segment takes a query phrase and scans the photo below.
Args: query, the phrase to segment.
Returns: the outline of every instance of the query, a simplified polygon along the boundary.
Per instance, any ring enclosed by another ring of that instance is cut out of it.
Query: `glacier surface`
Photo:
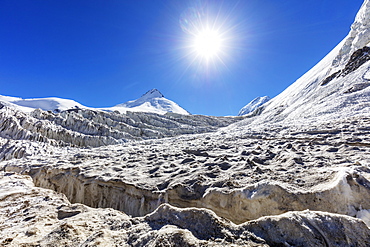
[[[213,117],[170,112],[175,106],[168,103],[159,91],[151,90],[141,98],[109,109],[92,109],[79,106],[73,100],[68,107],[57,111],[46,109],[44,100],[26,100],[4,96],[0,98],[0,245],[5,246],[370,246],[370,118],[369,81],[370,59],[368,55],[370,12],[370,0],[365,0],[347,37],[319,63],[279,95],[241,117]],[[154,112],[135,111],[136,107],[155,108]]]

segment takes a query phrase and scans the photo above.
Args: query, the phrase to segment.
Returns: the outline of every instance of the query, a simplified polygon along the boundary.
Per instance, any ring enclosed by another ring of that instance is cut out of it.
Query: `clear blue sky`
[[[193,114],[217,115],[236,115],[242,107],[257,96],[276,96],[319,61],[346,36],[363,0],[225,0],[204,1],[166,0],[67,0],[61,1],[29,0],[2,0],[0,10],[0,94],[25,98],[46,97],[57,97],[73,99],[86,106],[97,107],[111,106],[137,98],[150,89],[157,88],[169,99],[174,101]],[[189,9],[196,9],[212,22],[217,17],[217,21],[227,33],[228,47],[221,58],[208,66],[195,60],[186,48],[190,35],[184,31],[180,24]]]

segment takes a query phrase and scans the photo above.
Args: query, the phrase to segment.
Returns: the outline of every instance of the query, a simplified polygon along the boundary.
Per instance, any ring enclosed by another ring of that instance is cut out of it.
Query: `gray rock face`
[[[370,56],[369,51],[370,53],[370,48],[366,46],[360,49],[359,49],[352,54],[349,60],[345,66],[343,70],[340,70],[331,75],[324,79],[322,83],[321,82],[321,86],[325,86],[327,84],[332,80],[341,76],[343,77],[356,70],[362,65],[368,61],[370,60]]]

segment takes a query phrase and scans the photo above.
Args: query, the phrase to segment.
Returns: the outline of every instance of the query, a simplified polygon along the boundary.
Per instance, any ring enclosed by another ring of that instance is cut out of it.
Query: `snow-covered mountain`
[[[36,109],[41,109],[45,111],[51,111],[58,112],[67,110],[72,109],[84,109],[88,108],[77,102],[73,100],[53,97],[47,98],[36,98],[24,99],[16,97],[4,96],[0,96],[0,101],[4,103],[12,106],[24,112],[30,112]]]
[[[23,99],[18,97],[2,96],[0,94],[0,102],[10,105],[24,112],[30,112],[36,109],[40,109],[46,111],[60,112],[62,111],[74,109],[84,109],[109,111],[118,111],[121,113],[126,113],[127,111],[136,112],[146,112],[162,114],[169,112],[180,114],[189,115],[187,111],[174,102],[165,98],[157,89],[152,89],[136,100],[126,102],[112,107],[100,108],[87,107],[73,100],[54,97],[44,98],[37,98]]]
[[[190,113],[171,100],[165,98],[161,92],[156,89],[152,89],[143,95],[138,99],[126,102],[126,103],[119,104],[112,108],[116,110],[120,110],[128,108],[132,111],[149,112],[157,113],[162,114],[169,112],[187,115]]]
[[[270,97],[266,96],[262,96],[264,97],[258,97],[254,99],[246,105],[239,111],[238,116],[241,116],[246,115],[256,110],[256,109],[264,104],[270,100]]]
[[[257,124],[261,122],[292,121],[290,122],[300,121],[304,122],[310,119],[314,121],[322,120],[335,119],[339,117],[349,117],[360,114],[370,115],[370,57],[369,53],[370,37],[370,2],[365,0],[360,10],[357,15],[349,33],[332,51],[315,66],[280,94],[265,104],[261,115],[253,119]],[[251,120],[247,120],[244,124],[249,124]]]

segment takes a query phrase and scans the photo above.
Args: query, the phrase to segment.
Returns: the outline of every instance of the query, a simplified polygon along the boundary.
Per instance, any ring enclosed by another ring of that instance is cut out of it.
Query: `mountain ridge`
[[[369,50],[370,34],[368,27],[370,24],[370,4],[369,0],[365,0],[358,13],[348,35],[331,51],[319,62],[312,68],[278,95],[265,104],[258,115],[242,122],[241,125],[258,124],[269,122],[303,123],[311,121],[324,121],[341,117],[350,117],[356,115],[370,115],[370,103],[368,99],[370,96],[370,81],[367,76],[370,71],[370,67],[369,56],[365,53]]]
[[[55,97],[37,98],[29,98],[25,99],[17,97],[5,96],[0,95],[0,101],[12,106],[24,112],[30,112],[38,108],[45,111],[59,112],[74,109],[88,109],[93,110],[114,111],[118,111],[121,113],[126,113],[127,111],[142,112],[149,112],[153,113],[164,114],[168,112],[180,114],[189,115],[190,113],[171,100],[165,98],[163,94],[158,89],[151,89],[144,94],[138,99],[125,102],[112,107],[95,108],[85,106],[74,100]]]

